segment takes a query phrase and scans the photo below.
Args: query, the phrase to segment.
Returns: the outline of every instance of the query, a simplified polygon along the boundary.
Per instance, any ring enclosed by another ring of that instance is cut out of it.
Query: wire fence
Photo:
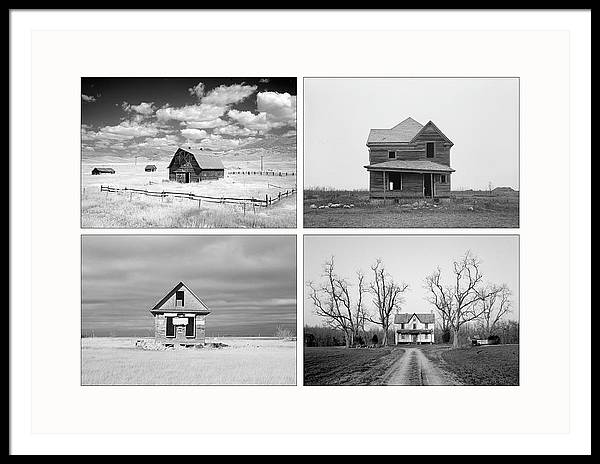
[[[217,197],[213,196],[199,195],[191,193],[172,191],[150,191],[141,189],[129,188],[125,187],[121,188],[101,185],[99,190],[107,194],[112,193],[120,193],[129,194],[131,200],[134,194],[152,197],[156,197],[162,200],[166,198],[175,198],[186,199],[198,202],[198,207],[201,207],[203,202],[208,203],[243,205],[250,205],[254,207],[268,207],[289,196],[295,193],[297,189],[287,189],[280,191],[277,195],[273,196],[266,194],[264,198]]]
[[[249,171],[242,170],[238,171],[227,171],[227,175],[248,175],[271,176],[277,176],[281,177],[288,176],[295,176],[295,172],[277,171]]]

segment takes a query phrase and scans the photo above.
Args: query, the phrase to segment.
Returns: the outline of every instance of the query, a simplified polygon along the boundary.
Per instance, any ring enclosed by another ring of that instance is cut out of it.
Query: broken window
[[[426,145],[426,157],[429,158],[433,158],[434,156],[434,146],[435,148],[434,142],[427,142]]]
[[[188,317],[188,322],[186,326],[186,337],[195,337],[195,317]]]
[[[396,157],[396,151],[388,151],[388,158],[391,159],[395,159]]]
[[[405,329],[405,324],[403,323],[401,323],[401,329]]]
[[[173,317],[166,317],[166,337],[175,337],[175,327],[173,323]]]
[[[177,291],[176,293],[176,297],[175,306],[184,306],[184,292],[182,291]]]
[[[447,176],[445,174],[441,174],[439,177],[439,179],[440,183],[445,184],[447,181]]]
[[[413,329],[417,329],[417,325],[415,322],[413,325]]]

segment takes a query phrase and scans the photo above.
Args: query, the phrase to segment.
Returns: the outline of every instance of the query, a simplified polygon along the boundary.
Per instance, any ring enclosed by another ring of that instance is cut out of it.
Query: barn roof
[[[419,133],[424,126],[410,117],[408,117],[390,129],[371,129],[367,142],[367,144],[376,143],[408,143]]]
[[[397,324],[408,323],[412,319],[413,315],[417,317],[421,323],[435,323],[435,318],[434,314],[430,313],[397,313],[394,318],[394,323]]]
[[[390,160],[392,161],[387,161],[364,166],[368,170],[372,170],[376,171],[378,170],[406,172],[415,172],[420,173],[424,172],[439,173],[453,172],[456,171],[448,166],[426,160]]]
[[[115,172],[113,168],[105,167],[96,167],[92,170],[96,170],[100,172],[109,173],[113,173]]]
[[[224,165],[219,157],[212,155],[199,154],[180,148],[178,148],[173,157],[168,167],[171,168],[178,157],[180,157],[182,154],[188,158],[193,158],[200,169],[224,169]]]
[[[146,165],[145,168],[156,168],[156,165],[150,164],[148,165]]]
[[[199,311],[195,310],[185,309],[186,312],[200,312],[208,314],[210,311],[203,301],[186,285],[182,282],[179,282],[176,286],[163,297],[150,311],[156,311],[160,310],[163,305],[179,290],[183,287],[197,300],[204,309]]]

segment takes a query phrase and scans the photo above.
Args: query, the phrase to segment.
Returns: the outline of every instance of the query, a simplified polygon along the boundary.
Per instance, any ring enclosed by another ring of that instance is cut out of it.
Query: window
[[[180,306],[184,306],[184,291],[177,291],[176,294],[176,298],[175,305],[176,307]]]
[[[426,157],[429,158],[433,158],[434,156],[434,146],[435,148],[434,142],[427,142],[426,145]]]
[[[424,326],[425,329],[428,329],[428,323],[425,323]]]
[[[445,184],[447,181],[447,176],[445,174],[441,174],[439,177],[439,179],[440,183]]]
[[[401,323],[401,329],[405,329],[405,324],[403,323]]]
[[[413,325],[413,329],[417,329],[417,325],[415,322]]]
[[[186,331],[186,337],[189,337],[194,338],[195,336],[195,317],[193,316],[191,317],[187,317],[188,322],[187,323],[185,333]]]
[[[396,151],[388,151],[388,158],[391,159],[395,159],[396,157]]]
[[[171,337],[169,338],[175,337],[175,327],[173,323],[173,317],[166,317],[166,337]]]

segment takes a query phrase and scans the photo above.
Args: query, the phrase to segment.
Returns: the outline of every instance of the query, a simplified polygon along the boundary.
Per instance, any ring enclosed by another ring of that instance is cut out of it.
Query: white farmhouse
[[[395,336],[395,344],[409,343],[420,344],[426,343],[430,344],[434,343],[434,329],[435,317],[433,313],[397,313],[394,318],[393,328]]]

